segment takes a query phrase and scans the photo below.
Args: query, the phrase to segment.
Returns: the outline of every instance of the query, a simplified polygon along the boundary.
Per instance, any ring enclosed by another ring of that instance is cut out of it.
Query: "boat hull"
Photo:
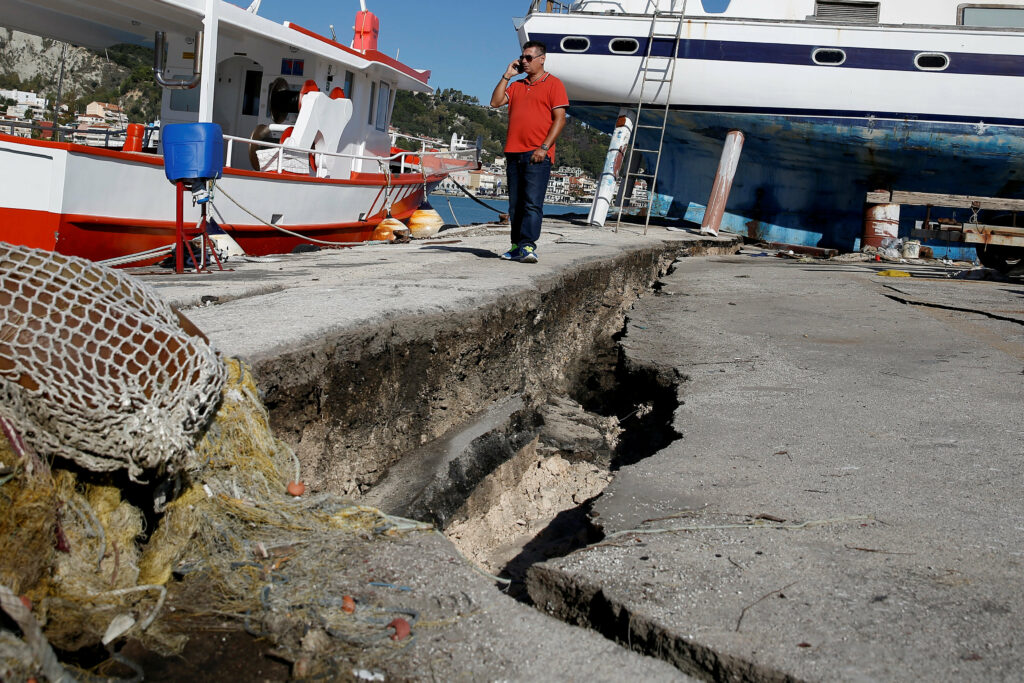
[[[175,241],[176,189],[165,177],[160,156],[95,149],[71,144],[29,141],[0,134],[0,241],[51,250],[99,261],[127,256],[171,245]],[[227,169],[218,181],[210,216],[250,255],[286,253],[303,243],[366,241],[389,210],[398,219],[407,218],[445,175],[393,174],[389,183],[383,174],[353,174],[352,178],[341,180]],[[184,223],[191,228],[199,221],[201,213],[186,197]],[[145,265],[159,259],[153,256],[126,265]],[[299,235],[289,235],[270,226],[268,222]]]
[[[683,217],[690,203],[707,204],[726,133],[738,129],[747,136],[727,211],[746,217],[750,235],[774,241],[846,249],[855,248],[862,230],[865,192],[880,189],[1023,197],[1021,153],[1024,149],[1024,33],[990,32],[960,27],[826,25],[820,22],[729,19],[685,20],[676,53],[673,39],[657,39],[652,47],[652,68],[674,69],[674,82],[644,82],[642,66],[652,22],[650,15],[533,14],[520,27],[520,40],[539,39],[548,45],[547,68],[564,81],[572,103],[570,114],[611,133],[622,106],[634,111],[643,92],[647,115],[641,123],[660,126],[665,105],[670,110],[656,193],[674,197],[670,216]],[[636,148],[657,150],[660,131],[638,128]],[[920,68],[920,54],[945,54],[946,68],[932,71]],[[613,40],[630,39],[638,49],[631,55],[613,53]],[[822,49],[842,54],[842,63],[819,64]],[[658,34],[675,34],[675,22],[659,19]],[[903,234],[911,230],[915,211],[904,211]],[[653,167],[653,155],[644,153],[647,168]]]
[[[746,218],[748,237],[771,241],[848,250],[856,248],[863,229],[863,209],[866,192],[879,189],[1015,197],[1024,193],[1024,170],[1018,160],[1024,158],[1024,135],[1021,127],[822,117],[736,112],[671,111],[659,176],[659,193],[673,197],[669,216],[682,217],[691,203],[707,204],[725,137],[729,130],[743,130],[746,139],[727,209]],[[619,105],[574,105],[573,114],[592,125],[609,130],[619,113]],[[658,144],[641,128],[635,144],[643,149]]]

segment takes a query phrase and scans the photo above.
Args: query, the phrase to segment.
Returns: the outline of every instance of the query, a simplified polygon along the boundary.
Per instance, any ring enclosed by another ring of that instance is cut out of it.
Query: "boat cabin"
[[[360,156],[390,156],[391,142],[388,130],[397,89],[428,92],[429,71],[416,71],[376,50],[377,19],[367,12],[358,12],[365,25],[351,46],[290,23],[278,24],[256,14],[256,2],[250,10],[224,2],[217,3],[216,67],[211,110],[205,119],[200,111],[202,94],[197,43],[201,42],[207,0],[142,0],[128,4],[103,0],[54,0],[43,5],[32,0],[10,0],[6,5],[4,25],[31,33],[98,49],[123,42],[157,47],[156,68],[164,85],[161,124],[210,120],[222,126],[229,154],[225,165],[241,169],[268,170],[266,155],[277,155],[277,149],[261,150],[250,139],[278,143],[296,134],[296,147]],[[326,158],[331,170],[317,169],[312,159],[310,173],[323,177],[346,178],[354,171],[381,172],[375,160]],[[315,103],[315,111],[300,112],[309,92],[324,93]]]

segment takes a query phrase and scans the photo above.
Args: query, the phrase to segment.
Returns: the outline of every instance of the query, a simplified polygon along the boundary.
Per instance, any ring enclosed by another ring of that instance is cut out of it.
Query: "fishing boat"
[[[584,0],[569,3],[535,1],[516,27],[521,41],[540,40],[548,47],[547,69],[563,80],[570,96],[572,116],[620,136],[625,119],[644,174],[656,175],[656,195],[671,198],[670,215],[682,218],[707,205],[725,141],[731,131],[740,131],[745,139],[727,207],[736,224],[752,237],[794,244],[850,250],[861,246],[866,193],[881,190],[1020,198],[1024,187],[1024,4],[1010,0],[695,0]]]
[[[450,149],[422,149],[413,157],[397,149],[389,127],[397,91],[430,92],[429,71],[415,69],[377,50],[380,20],[362,4],[356,15],[356,32],[350,46],[290,22],[280,24],[258,15],[259,0],[246,8],[215,0],[1,0],[0,20],[6,27],[93,48],[129,43],[155,47],[154,76],[163,87],[160,124],[219,123],[224,157],[222,178],[197,189],[215,222],[250,256],[289,252],[300,244],[350,244],[368,240],[384,217],[407,219],[450,170],[479,167],[479,149],[453,140]],[[144,265],[165,257],[175,241],[176,193],[165,175],[161,146],[144,147],[141,134],[130,131],[123,149],[104,149],[50,139],[31,139],[0,134],[0,240],[119,265]],[[200,206],[185,206],[184,222],[193,225],[199,221]]]

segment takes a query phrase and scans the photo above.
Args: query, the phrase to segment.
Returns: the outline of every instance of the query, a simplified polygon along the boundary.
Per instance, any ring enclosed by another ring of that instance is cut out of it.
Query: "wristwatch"
[[[541,150],[548,151],[549,149],[549,145],[546,144],[542,144],[540,147]]]

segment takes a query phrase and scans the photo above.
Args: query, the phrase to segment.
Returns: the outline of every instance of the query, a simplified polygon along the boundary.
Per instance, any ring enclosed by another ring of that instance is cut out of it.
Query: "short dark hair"
[[[546,46],[543,42],[531,40],[525,43],[522,47],[523,50],[530,48],[537,48],[541,55],[546,55]]]

